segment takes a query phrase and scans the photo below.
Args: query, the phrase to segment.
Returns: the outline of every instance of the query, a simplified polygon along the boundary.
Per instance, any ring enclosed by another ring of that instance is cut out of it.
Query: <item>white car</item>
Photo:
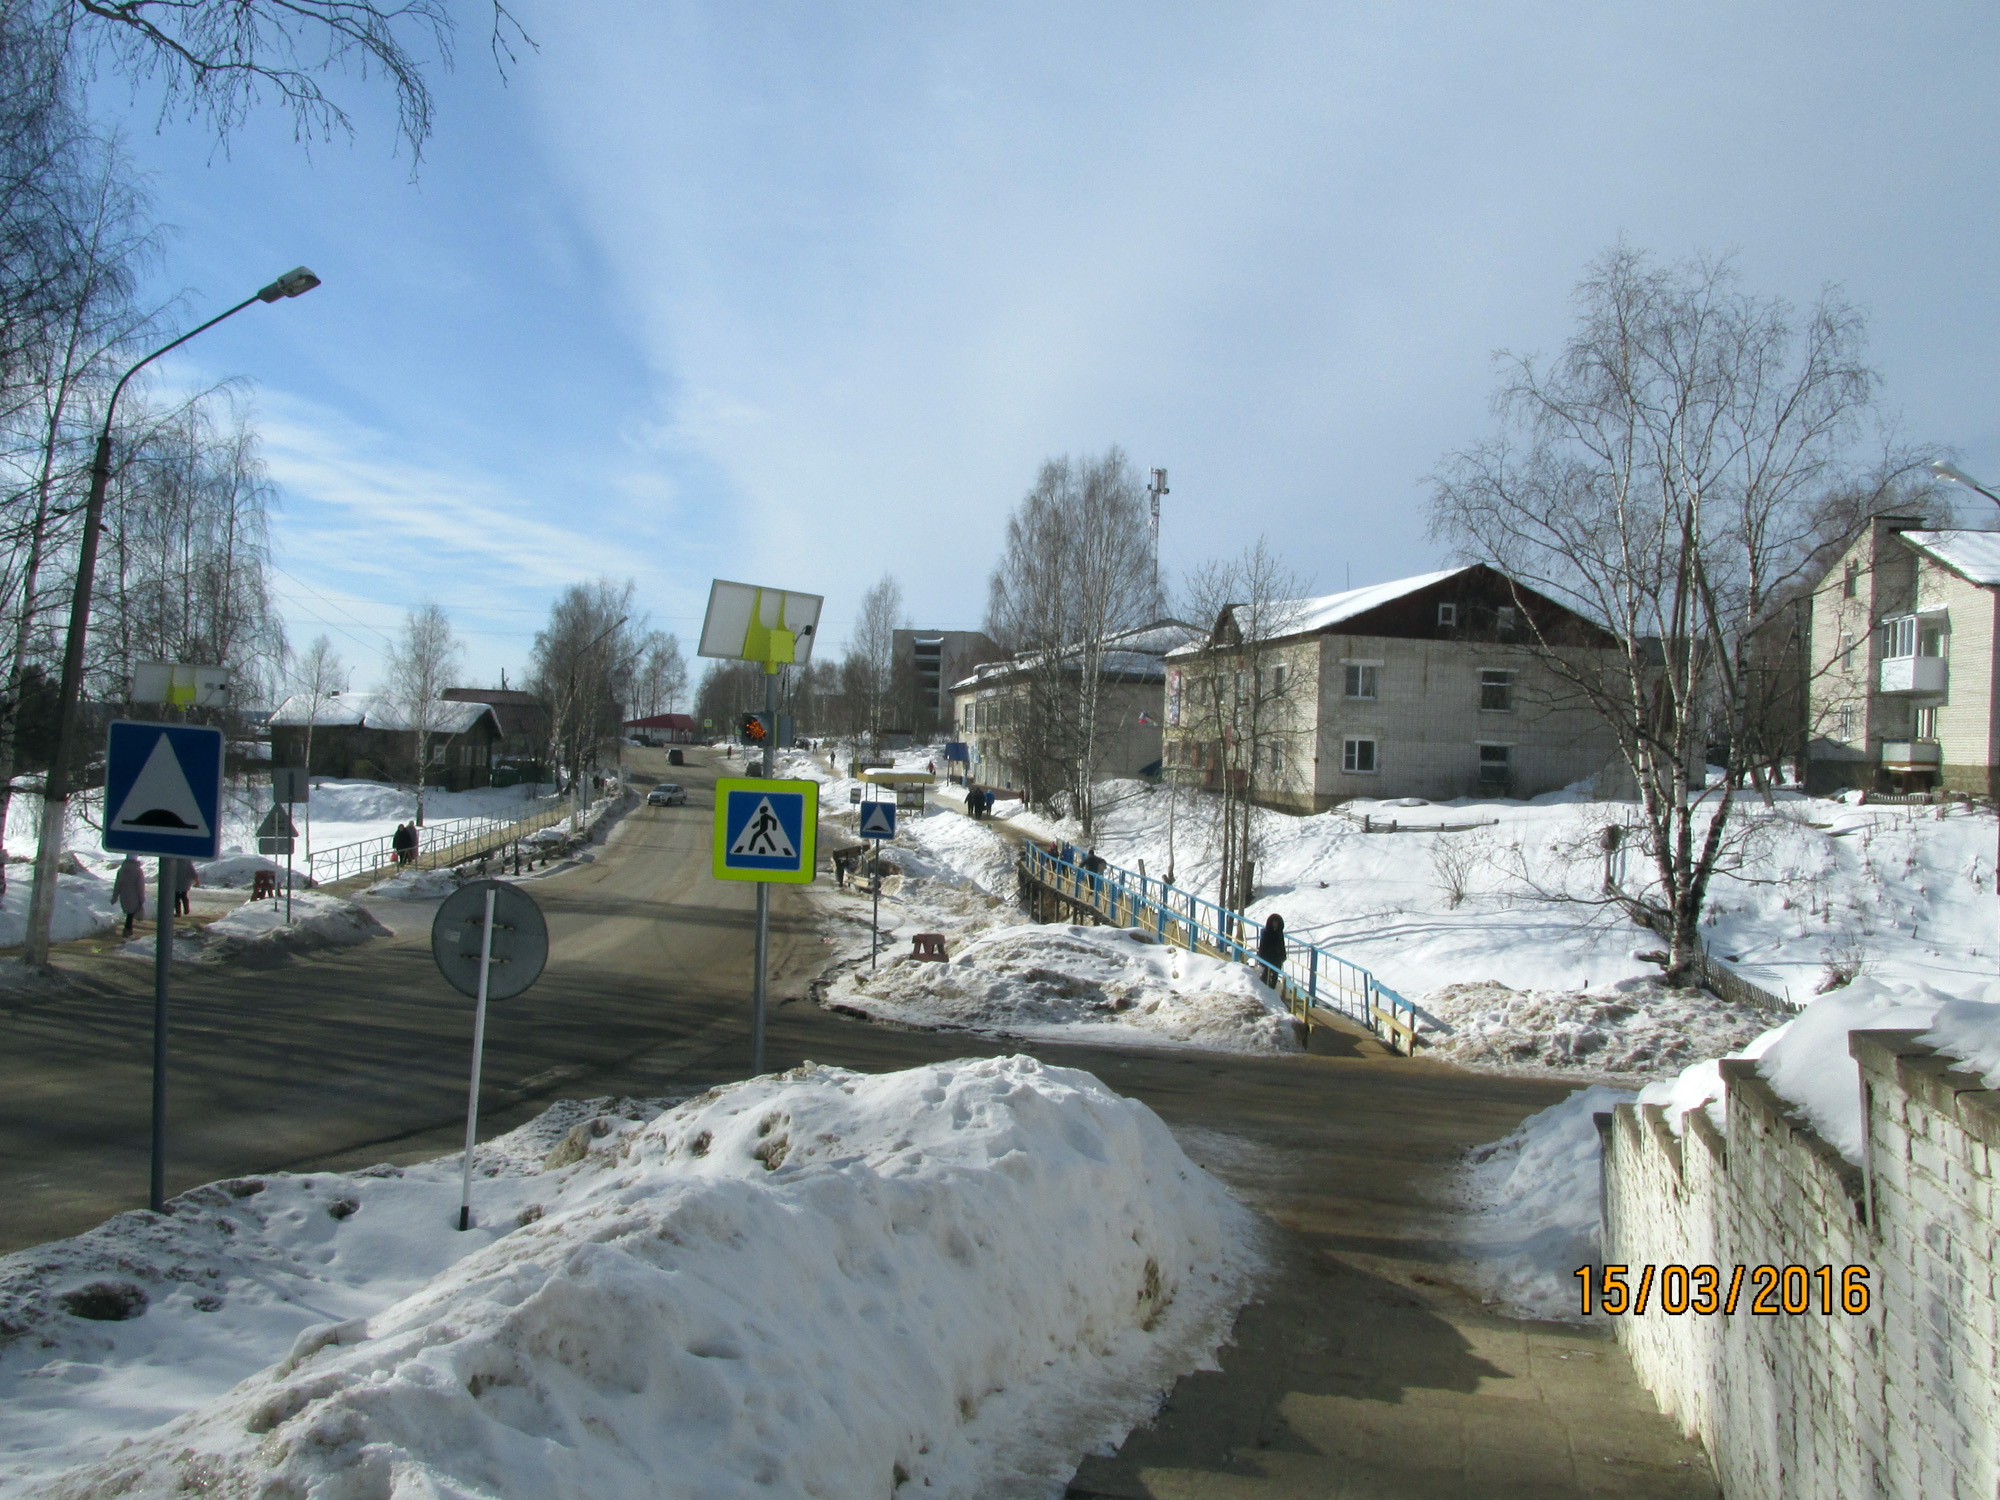
[[[646,800],[649,805],[672,806],[685,805],[687,800],[685,790],[677,784],[661,783],[653,788],[648,794]]]

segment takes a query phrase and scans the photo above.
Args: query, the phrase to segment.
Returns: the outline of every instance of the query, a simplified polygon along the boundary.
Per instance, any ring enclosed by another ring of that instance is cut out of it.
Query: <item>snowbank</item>
[[[202,887],[229,889],[248,889],[253,887],[258,873],[269,872],[274,875],[281,890],[285,886],[286,868],[282,863],[261,855],[236,854],[196,865]],[[315,884],[295,860],[292,875],[295,890],[308,888]]]
[[[1460,1197],[1472,1215],[1462,1234],[1473,1260],[1468,1277],[1483,1294],[1519,1316],[1576,1319],[1580,1312],[1574,1270],[1599,1259],[1599,1139],[1593,1116],[1632,1099],[1631,1093],[1593,1085],[1534,1115],[1504,1138],[1471,1151],[1458,1184]]]
[[[1706,992],[1670,989],[1654,979],[1636,979],[1595,991],[1515,991],[1492,981],[1443,987],[1423,998],[1424,1006],[1454,1028],[1453,1034],[1432,1036],[1426,1055],[1467,1066],[1506,1072],[1575,1073],[1636,1082],[1671,1074],[1700,1060],[1735,1052],[1771,1026],[1775,1017],[1768,1008],[1726,1002]]]
[[[301,891],[290,898],[291,920],[287,923],[287,902],[283,895],[245,904],[203,929],[204,941],[200,956],[206,962],[275,962],[291,955],[330,948],[352,946],[391,932],[362,907],[338,897]]]
[[[366,895],[400,900],[421,901],[446,898],[457,890],[462,881],[455,871],[450,869],[404,870],[367,888]]]
[[[59,875],[51,926],[51,940],[60,943],[89,937],[122,924],[123,913],[117,908],[110,883],[87,875]],[[6,890],[0,898],[0,947],[17,947],[25,941],[28,909],[32,886],[32,867],[21,864],[10,869]]]
[[[948,962],[917,961],[899,955],[873,973],[863,966],[844,973],[827,989],[827,1004],[846,1006],[876,1017],[935,1027],[957,1027],[1016,1036],[1099,1044],[1148,1045],[1182,1044],[1235,1052],[1275,1053],[1301,1050],[1291,1017],[1246,967],[1169,946],[1143,932],[1082,925],[1022,925],[991,932],[964,943]]]
[[[587,1126],[551,1159],[582,1161],[528,1177],[516,1163],[478,1184],[480,1229],[454,1235],[450,1159],[411,1171],[223,1184],[191,1196],[169,1222],[128,1214],[99,1231],[132,1254],[123,1282],[144,1301],[138,1317],[84,1326],[50,1310],[85,1269],[39,1250],[0,1263],[12,1304],[53,1341],[17,1338],[4,1361],[4,1410],[30,1418],[10,1456],[10,1494],[80,1496],[179,1492],[586,1497],[1058,1493],[1084,1451],[1119,1439],[1180,1372],[1205,1362],[1243,1299],[1254,1260],[1249,1217],[1173,1143],[1155,1115],[1085,1075],[1021,1058],[976,1060],[872,1076],[810,1066],[723,1089],[649,1120],[612,1122],[600,1141]],[[60,1462],[156,1424],[165,1408],[194,1406],[186,1415],[59,1479]],[[118,1285],[85,1294],[98,1309],[133,1306]],[[163,1360],[175,1333],[207,1335]],[[302,1301],[328,1321],[303,1329]],[[69,1427],[57,1413],[79,1407],[87,1421]]]

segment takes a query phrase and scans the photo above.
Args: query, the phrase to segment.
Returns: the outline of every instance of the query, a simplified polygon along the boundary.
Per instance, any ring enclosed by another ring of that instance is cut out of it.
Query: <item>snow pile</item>
[[[403,870],[367,888],[366,895],[398,900],[423,901],[446,898],[457,890],[462,881],[455,871],[448,869]]]
[[[1293,1021],[1272,992],[1255,981],[1247,967],[1172,947],[1141,931],[1088,926],[1022,925],[991,932],[967,942],[945,963],[898,957],[872,974],[864,966],[845,973],[828,988],[827,1003],[906,1023],[997,1032],[1013,1036],[1123,1045],[1184,1044],[1235,1052],[1276,1053],[1300,1050]]]
[[[1919,1039],[1958,1060],[1966,1071],[1980,1077],[1987,1089],[2000,1089],[2000,1004],[1961,1000],[1947,1002],[1939,1008],[1929,1031]]]
[[[1431,1034],[1426,1055],[1472,1067],[1511,1072],[1571,1072],[1635,1081],[1678,1072],[1696,1061],[1734,1052],[1771,1026],[1775,1015],[1767,1008],[1729,1003],[1703,991],[1674,990],[1653,979],[1622,981],[1601,991],[1516,991],[1492,981],[1449,986],[1424,996],[1423,1006],[1455,1029],[1451,1035]]]
[[[401,1301],[325,1297],[330,1322],[297,1333],[288,1358],[87,1469],[38,1483],[18,1457],[19,1493],[71,1496],[181,1492],[586,1498],[887,1492],[900,1485],[941,1496],[1060,1492],[1082,1451],[1119,1440],[1178,1373],[1206,1361],[1242,1300],[1254,1261],[1249,1215],[1185,1157],[1155,1115],[1084,1074],[1003,1057],[874,1076],[812,1066],[730,1087],[618,1132],[574,1164],[531,1178],[481,1183],[481,1222],[505,1228],[452,1236],[442,1182],[382,1213],[411,1178],[319,1178],[316,1197],[264,1220],[304,1275],[375,1285],[355,1263],[378,1265],[397,1293],[451,1241],[464,1255]],[[226,1319],[240,1294],[212,1292],[193,1261],[163,1305],[206,1295]],[[60,1367],[39,1382],[41,1401],[63,1400],[70,1361],[35,1350],[11,1354]],[[241,1213],[225,1184],[204,1213]],[[240,1288],[254,1323],[259,1289]]]
[[[209,888],[234,889],[253,889],[257,874],[265,871],[274,875],[279,889],[284,889],[287,868],[281,863],[261,855],[236,854],[196,865],[201,886]],[[304,889],[315,884],[295,861],[292,874],[295,888]]]
[[[52,941],[61,943],[93,936],[122,924],[123,916],[114,899],[110,882],[87,875],[59,875],[50,931]],[[30,866],[18,866],[11,872],[4,894],[0,899],[0,947],[19,947],[25,940],[32,881]]]
[[[1464,1235],[1466,1252],[1475,1257],[1467,1276],[1484,1295],[1519,1316],[1574,1319],[1581,1313],[1575,1269],[1599,1260],[1599,1138],[1593,1117],[1633,1098],[1630,1093],[1593,1085],[1530,1117],[1510,1135],[1470,1152],[1459,1183],[1459,1195],[1472,1214]]]
[[[289,898],[291,917],[287,922],[287,899],[283,895],[241,905],[228,915],[207,925],[201,955],[203,961],[280,961],[289,955],[330,948],[352,946],[391,933],[366,910],[352,902],[325,894],[298,892]]]

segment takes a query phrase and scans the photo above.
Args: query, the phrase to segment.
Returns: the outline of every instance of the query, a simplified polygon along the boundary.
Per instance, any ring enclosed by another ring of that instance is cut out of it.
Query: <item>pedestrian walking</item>
[[[135,919],[143,911],[145,896],[145,879],[143,867],[136,856],[128,853],[116,871],[114,879],[114,896],[120,909],[124,912],[124,936],[132,935]]]
[[[1282,915],[1274,912],[1267,919],[1258,943],[1259,969],[1258,979],[1268,987],[1274,987],[1286,961],[1288,952]]]
[[[186,859],[175,859],[174,864],[175,915],[191,915],[191,889],[200,883],[193,862]]]

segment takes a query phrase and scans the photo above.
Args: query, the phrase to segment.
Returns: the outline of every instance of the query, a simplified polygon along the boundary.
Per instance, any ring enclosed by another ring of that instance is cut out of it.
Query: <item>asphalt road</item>
[[[1319,1030],[1311,1055],[1277,1058],[1012,1044],[869,1025],[821,1011],[803,997],[826,954],[795,890],[776,887],[769,1068],[815,1059],[875,1072],[955,1056],[1019,1049],[1087,1070],[1159,1111],[1191,1151],[1265,1212],[1272,1224],[1272,1273],[1215,1372],[1183,1379],[1157,1421],[1134,1432],[1117,1456],[1086,1461],[1073,1496],[1570,1495],[1713,1496],[1705,1462],[1660,1416],[1604,1333],[1504,1319],[1463,1290],[1437,1184],[1468,1146],[1498,1137],[1569,1089],[1396,1058],[1359,1037]],[[472,1007],[436,975],[427,950],[432,904],[378,904],[395,938],[266,972],[179,967],[175,971],[168,1192],[246,1172],[406,1162],[456,1149],[461,1138]],[[669,773],[662,752],[628,751],[640,782],[671,777],[690,789],[687,807],[634,811],[589,864],[529,885],[548,917],[553,947],[545,978],[526,997],[494,1007],[488,1030],[482,1135],[509,1129],[557,1097],[687,1095],[748,1072],[752,890],[708,876],[712,780],[738,770],[699,750]],[[59,951],[67,989],[0,1002],[0,1249],[71,1234],[145,1200],[149,1121],[150,967],[78,944]]]

